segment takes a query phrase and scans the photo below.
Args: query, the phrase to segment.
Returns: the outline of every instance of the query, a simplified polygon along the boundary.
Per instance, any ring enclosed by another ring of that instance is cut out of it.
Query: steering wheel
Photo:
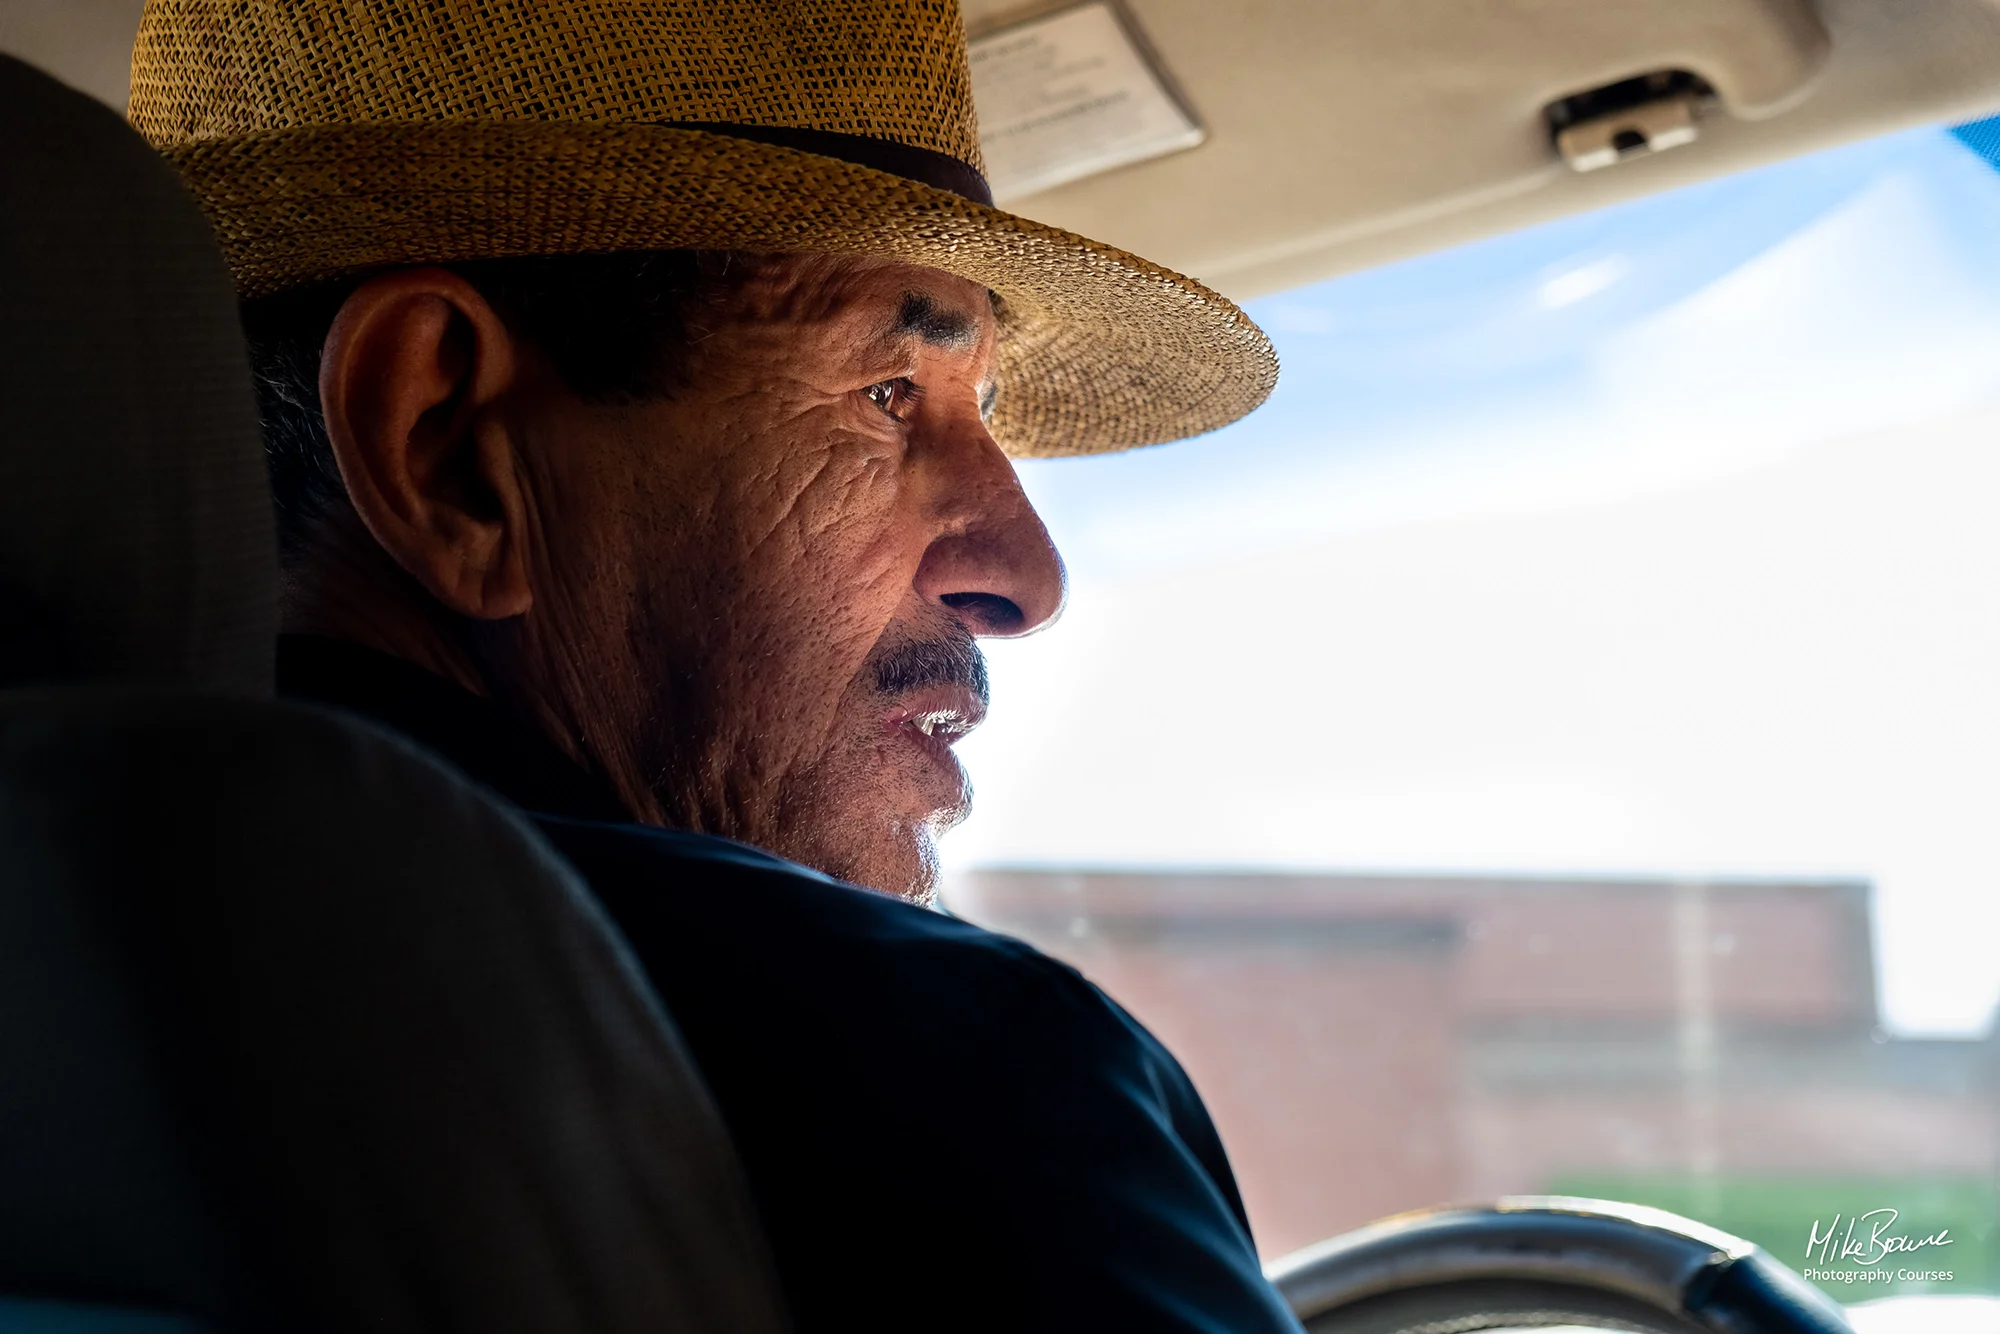
[[[1568,1329],[1653,1334],[1853,1334],[1838,1305],[1753,1244],[1665,1211],[1614,1202],[1551,1196],[1507,1197],[1490,1206],[1431,1210],[1395,1216],[1274,1261],[1266,1271],[1310,1334],[1471,1334],[1475,1331]]]

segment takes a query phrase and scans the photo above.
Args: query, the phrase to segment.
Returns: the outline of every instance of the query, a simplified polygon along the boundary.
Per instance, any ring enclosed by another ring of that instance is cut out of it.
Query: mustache
[[[973,692],[983,707],[991,700],[986,660],[974,637],[962,631],[933,640],[912,641],[884,654],[873,666],[877,691],[891,695],[922,687],[944,685],[963,687]]]

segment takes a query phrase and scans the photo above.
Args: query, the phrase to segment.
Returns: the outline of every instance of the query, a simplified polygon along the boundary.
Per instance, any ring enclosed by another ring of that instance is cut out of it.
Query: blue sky
[[[1976,1030],[2000,991],[2000,819],[2000,538],[2000,176],[1945,130],[1922,130],[1857,145],[1263,299],[1250,308],[1277,343],[1286,372],[1270,404],[1241,424],[1196,441],[1106,458],[1025,463],[1020,471],[1073,570],[1071,611],[1046,635],[994,647],[995,711],[964,749],[980,793],[977,814],[946,843],[947,864],[1229,865],[1326,869],[1866,876],[1878,884],[1884,1005],[1893,1024],[1912,1033]]]

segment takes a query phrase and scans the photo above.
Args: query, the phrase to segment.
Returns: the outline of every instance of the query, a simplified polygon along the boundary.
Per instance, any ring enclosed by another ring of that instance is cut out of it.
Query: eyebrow
[[[939,305],[931,296],[917,292],[905,292],[897,316],[888,332],[891,338],[913,335],[928,344],[949,349],[963,348],[971,345],[975,339],[974,320],[964,312]]]

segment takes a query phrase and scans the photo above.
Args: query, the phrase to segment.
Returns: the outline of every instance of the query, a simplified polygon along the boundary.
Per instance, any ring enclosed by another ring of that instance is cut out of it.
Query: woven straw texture
[[[1195,282],[1112,248],[892,174],[808,152],[672,126],[678,121],[831,131],[893,141],[980,166],[961,24],[956,0],[803,0],[737,4],[684,0],[149,0],[134,55],[131,121],[179,167],[216,228],[244,296],[256,296],[398,264],[677,247],[877,254],[945,270],[987,285],[1004,299],[995,436],[1014,455],[1090,454],[1177,439],[1224,425],[1258,406],[1276,381],[1277,362],[1267,339],[1234,305]]]

